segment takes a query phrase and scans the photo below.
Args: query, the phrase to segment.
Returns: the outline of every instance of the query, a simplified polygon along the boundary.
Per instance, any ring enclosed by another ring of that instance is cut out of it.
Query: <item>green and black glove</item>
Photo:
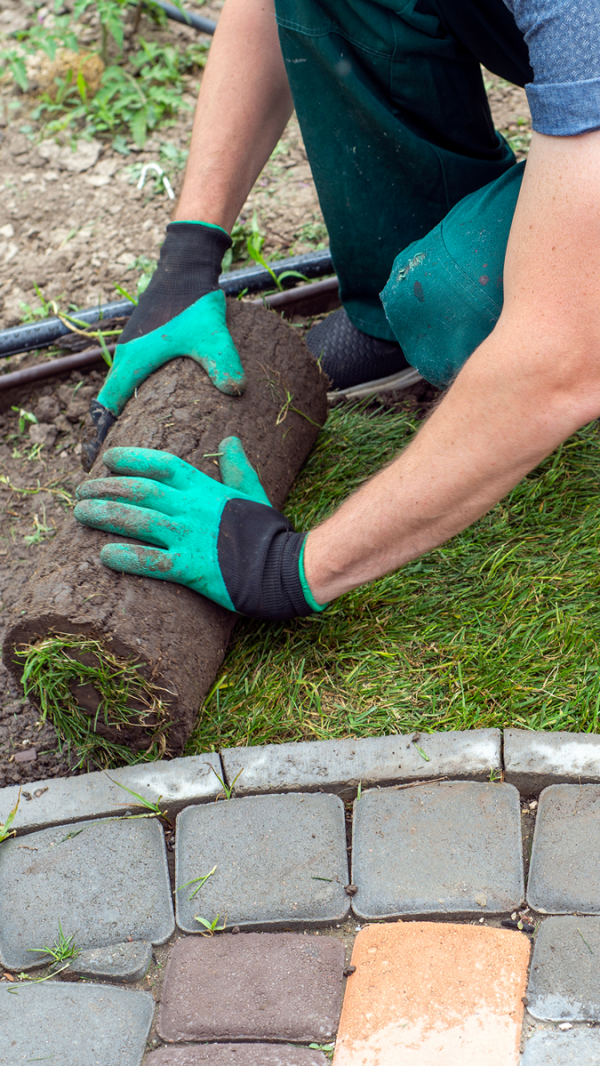
[[[118,535],[134,538],[153,546],[110,544],[101,549],[100,559],[116,571],[169,580],[185,585],[233,611],[264,620],[279,622],[325,609],[315,601],[305,577],[303,560],[306,533],[296,533],[287,519],[272,507],[237,437],[228,437],[219,444],[219,462],[222,484],[168,452],[139,448],[110,448],[102,461],[117,476],[85,482],[78,489],[75,516],[82,524]]]
[[[231,239],[221,227],[201,222],[177,222],[169,224],[157,267],[148,286],[120,337],[109,374],[96,400],[92,401],[90,410],[96,431],[96,437],[84,445],[83,463],[86,469],[90,469],[110,428],[137,387],[156,370],[170,360],[179,356],[189,356],[203,367],[216,387],[227,395],[241,395],[247,385],[238,353],[226,325],[226,300],[218,282],[223,255],[231,245]]]

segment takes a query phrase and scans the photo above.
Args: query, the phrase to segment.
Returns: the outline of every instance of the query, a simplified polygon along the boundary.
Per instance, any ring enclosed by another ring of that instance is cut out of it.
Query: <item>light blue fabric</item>
[[[533,128],[541,133],[562,136],[573,135],[600,128],[600,0],[503,0],[513,14],[529,48],[530,61],[534,71],[534,82],[525,86],[532,115]]]

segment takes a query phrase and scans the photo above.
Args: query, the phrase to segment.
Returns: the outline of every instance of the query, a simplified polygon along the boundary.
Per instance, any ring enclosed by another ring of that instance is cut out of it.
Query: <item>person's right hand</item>
[[[204,368],[217,389],[229,395],[240,395],[245,389],[246,381],[238,353],[226,325],[226,300],[218,282],[222,258],[231,243],[229,236],[220,227],[198,222],[178,222],[169,224],[156,271],[119,339],[111,369],[97,399],[92,401],[90,411],[96,430],[95,438],[85,443],[83,458],[85,468],[90,469],[110,428],[137,387],[152,373],[171,359],[188,355]]]

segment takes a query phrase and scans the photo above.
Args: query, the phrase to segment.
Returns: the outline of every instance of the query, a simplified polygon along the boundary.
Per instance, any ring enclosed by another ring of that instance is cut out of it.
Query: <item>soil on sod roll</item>
[[[69,515],[13,608],[3,650],[4,663],[20,685],[24,661],[35,661],[40,683],[28,693],[50,718],[67,713],[69,699],[77,695],[77,716],[86,715],[100,751],[110,755],[110,746],[157,755],[165,744],[168,754],[181,754],[202,700],[212,684],[227,647],[236,616],[194,592],[174,583],[119,574],[103,566],[98,555],[108,535],[82,527]],[[142,385],[108,435],[105,446],[139,446],[170,451],[218,480],[217,450],[222,438],[238,435],[273,505],[280,509],[327,416],[326,382],[300,336],[274,313],[234,301],[228,301],[228,323],[244,364],[249,385],[241,398],[227,397],[216,390],[200,367],[188,358],[173,360]],[[165,708],[158,716],[132,697],[130,720],[111,721],[110,701],[89,674],[104,647],[107,657],[137,664],[139,674]],[[40,657],[48,652],[48,637],[64,635],[100,642],[90,659],[89,646],[78,649],[63,639],[49,650],[62,657],[60,671],[77,659],[86,670],[79,680],[66,679],[67,696],[61,707],[42,706],[56,662],[51,656],[40,666]],[[107,476],[101,453],[88,476]],[[17,652],[37,647],[32,659]]]

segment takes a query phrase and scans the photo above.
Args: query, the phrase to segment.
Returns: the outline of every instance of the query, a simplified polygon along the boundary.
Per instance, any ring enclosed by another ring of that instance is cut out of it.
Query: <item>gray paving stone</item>
[[[231,1044],[227,1045],[211,1044],[181,1047],[166,1047],[150,1054],[144,1061],[144,1066],[328,1066],[328,1061],[321,1051],[287,1045],[253,1044]]]
[[[145,942],[138,942],[134,941],[81,952],[69,965],[69,971],[85,977],[100,977],[118,979],[127,982],[134,982],[142,979],[148,970],[152,959],[152,944]]]
[[[56,825],[106,816],[135,812],[135,798],[110,780],[105,772],[93,772],[76,777],[50,779],[29,784],[23,789],[18,812],[13,826],[19,834]],[[199,803],[214,800],[222,789],[214,771],[222,777],[221,761],[216,753],[205,754],[160,762],[141,764],[110,771],[110,778],[153,802],[157,802],[161,796],[161,806],[173,819],[188,803]],[[11,786],[0,790],[0,821],[5,821],[5,817],[17,802],[19,787]]]
[[[35,1061],[53,1063],[57,1066],[140,1066],[153,1017],[154,999],[148,994],[104,985],[100,986],[54,982],[18,987],[17,992],[9,992],[6,985],[0,985],[0,1066],[18,1066]]]
[[[234,790],[238,796],[255,793],[322,790],[336,793],[346,800],[354,798],[360,781],[363,788],[445,776],[453,779],[488,780],[491,770],[501,767],[501,735],[499,730],[488,729],[424,734],[396,735],[378,738],[291,743],[258,747],[224,749],[221,755],[228,783],[241,773]],[[418,751],[419,747],[425,752],[427,760]]]
[[[7,969],[25,970],[39,965],[43,956],[33,954],[27,949],[54,945],[60,921],[65,936],[75,935],[75,944],[82,950],[122,943],[130,937],[159,944],[167,940],[175,928],[164,838],[160,825],[153,819],[106,819],[99,821],[56,827],[5,842],[0,849],[0,958]]]
[[[195,919],[196,914],[213,922],[217,914],[227,915],[228,927],[236,925],[242,928],[288,928],[296,923],[319,925],[342,921],[350,911],[350,900],[344,889],[349,879],[343,802],[336,796],[323,794],[282,794],[244,798],[188,808],[178,816],[176,840],[176,886],[182,886],[216,868],[192,899],[196,884],[176,891],[177,925],[186,932],[199,933],[203,928]]]
[[[600,1066],[600,1032],[596,1030],[579,1029],[566,1032],[543,1031],[535,1033],[527,1042],[520,1066]]]
[[[543,913],[600,913],[600,865],[597,860],[600,849],[600,785],[554,785],[544,790],[540,797],[535,827],[527,892],[527,901],[532,908]]]
[[[537,1019],[559,1022],[568,1021],[600,1021],[600,917],[566,916],[549,918],[542,923],[536,937],[528,987],[528,1010]]]
[[[600,782],[600,736],[596,734],[578,734],[563,732],[541,732],[509,729],[504,731],[504,758],[506,783],[512,783],[525,796],[537,795],[541,790],[553,784],[570,783],[574,784]]]
[[[167,1042],[257,1040],[325,1043],[337,1030],[341,1005],[344,946],[341,940],[317,934],[269,933],[241,933],[237,935],[225,934],[211,938],[188,937],[178,940],[171,949],[164,979],[158,1024],[159,1035]]]
[[[352,881],[359,889],[352,899],[353,912],[359,917],[370,919],[408,915],[432,916],[504,913],[519,905],[524,893],[521,848],[519,792],[510,785],[452,782],[417,786],[405,789],[385,789],[366,792],[354,805]]]

